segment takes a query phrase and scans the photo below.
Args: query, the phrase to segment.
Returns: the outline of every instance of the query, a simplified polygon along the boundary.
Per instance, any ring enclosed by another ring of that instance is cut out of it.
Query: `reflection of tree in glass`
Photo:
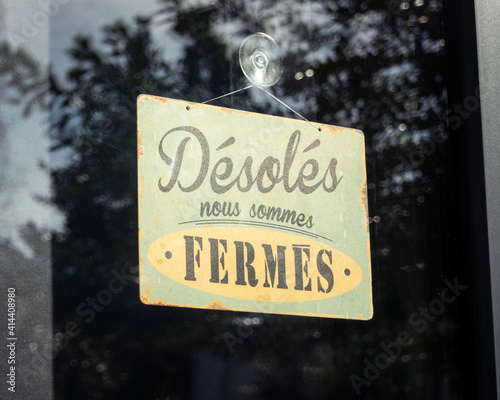
[[[236,345],[236,353],[257,372],[257,389],[248,389],[246,398],[330,398],[332,392],[343,398],[355,397],[349,379],[350,373],[363,374],[365,356],[379,353],[379,343],[392,341],[394,330],[403,329],[410,314],[418,309],[418,299],[427,298],[431,280],[439,288],[438,246],[429,246],[439,227],[433,220],[438,199],[435,190],[437,154],[428,154],[419,165],[399,160],[426,143],[431,134],[444,130],[442,118],[445,100],[442,66],[443,53],[438,2],[421,1],[390,9],[377,2],[281,1],[230,2],[163,0],[161,15],[154,17],[186,41],[179,66],[154,47],[151,38],[151,19],[139,18],[133,28],[120,23],[105,28],[103,46],[94,45],[90,38],[78,37],[69,52],[76,64],[68,73],[70,87],[54,85],[53,114],[55,149],[70,148],[74,158],[69,167],[53,172],[58,189],[57,202],[67,213],[68,235],[58,237],[55,244],[56,270],[56,317],[60,326],[74,317],[76,306],[92,292],[106,286],[113,268],[136,267],[137,251],[135,98],[140,93],[203,101],[248,85],[237,64],[237,50],[244,37],[259,30],[272,35],[284,53],[285,72],[279,83],[272,88],[276,95],[311,120],[362,129],[367,137],[367,160],[373,244],[372,252],[377,256],[374,275],[376,320],[365,323],[270,316],[243,345]],[[138,304],[137,288],[129,287],[104,310],[97,329],[90,326],[61,353],[56,364],[64,373],[59,378],[61,394],[70,397],[76,387],[79,393],[95,393],[105,381],[105,399],[115,394],[134,396],[137,375],[151,382],[136,395],[143,398],[171,393],[180,397],[189,396],[195,351],[209,348],[214,357],[227,357],[223,337],[227,331],[233,332],[232,313],[216,313],[218,323],[207,323],[205,311],[146,308]],[[401,398],[432,397],[432,390],[439,385],[441,351],[430,357],[433,347],[425,337],[439,337],[431,326],[408,350],[411,363],[397,362],[370,387],[371,398]],[[218,104],[276,115],[294,116],[261,92],[250,90],[221,100]],[[72,359],[83,359],[93,368],[68,369]],[[145,325],[143,336],[136,337],[134,324]],[[124,343],[141,351],[124,350]],[[402,321],[400,327],[394,328],[394,321]],[[65,285],[75,279],[79,285]],[[84,326],[84,318],[75,317]],[[139,356],[141,366],[134,365]]]
[[[46,96],[48,88],[48,83],[41,69],[40,65],[21,48],[17,50],[12,49],[6,42],[0,43],[0,79],[2,79],[3,86],[12,89],[10,93],[9,101],[14,104],[18,104],[27,97],[28,100],[23,113],[25,116],[29,114],[35,105],[39,105],[42,109],[47,110]]]
[[[47,97],[49,85],[46,71],[43,71],[38,61],[21,48],[15,49],[5,42],[0,42],[0,85],[2,94],[0,102],[1,109],[0,120],[0,168],[2,172],[0,176],[0,207],[4,211],[0,228],[0,239],[7,240],[25,256],[33,257],[34,253],[20,233],[26,225],[30,224],[40,231],[58,230],[62,225],[62,216],[50,205],[50,174],[47,166],[48,140],[46,133],[40,123],[48,112]],[[38,147],[33,146],[35,142]]]

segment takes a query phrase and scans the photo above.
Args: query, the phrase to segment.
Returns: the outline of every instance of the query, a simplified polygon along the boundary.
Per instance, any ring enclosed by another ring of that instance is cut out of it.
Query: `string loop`
[[[319,131],[321,131],[321,127],[317,127],[296,111],[264,88],[264,86],[273,86],[279,79],[283,70],[281,57],[278,46],[270,36],[262,33],[257,33],[247,37],[243,42],[240,48],[239,56],[240,66],[245,75],[252,83],[251,85],[220,96],[216,97],[195,105],[186,107],[187,111],[195,107],[200,104],[205,104],[234,94],[255,87],[263,91]]]

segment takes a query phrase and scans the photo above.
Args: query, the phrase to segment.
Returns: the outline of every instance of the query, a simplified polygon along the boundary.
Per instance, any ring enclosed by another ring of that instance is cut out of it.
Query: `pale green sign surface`
[[[366,189],[364,137],[361,131],[198,104],[146,95],[138,97],[138,159],[140,270],[140,297],[147,304],[357,319],[369,319],[373,315]]]

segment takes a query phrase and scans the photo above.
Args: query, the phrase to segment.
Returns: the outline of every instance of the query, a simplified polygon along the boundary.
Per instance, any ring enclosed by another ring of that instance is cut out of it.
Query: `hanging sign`
[[[308,122],[198,104],[146,95],[138,97],[138,177],[140,268],[140,297],[145,304],[369,320],[372,315],[372,300],[368,226],[364,137],[361,131],[326,125],[314,126]]]

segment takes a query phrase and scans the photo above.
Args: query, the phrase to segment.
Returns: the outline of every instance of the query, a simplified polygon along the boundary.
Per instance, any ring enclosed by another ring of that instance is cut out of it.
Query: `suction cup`
[[[245,38],[240,47],[239,54],[239,60],[241,68],[246,77],[254,84],[259,86],[268,87],[274,85],[281,77],[283,70],[283,63],[279,48],[274,41],[269,35],[262,33],[256,33]]]

